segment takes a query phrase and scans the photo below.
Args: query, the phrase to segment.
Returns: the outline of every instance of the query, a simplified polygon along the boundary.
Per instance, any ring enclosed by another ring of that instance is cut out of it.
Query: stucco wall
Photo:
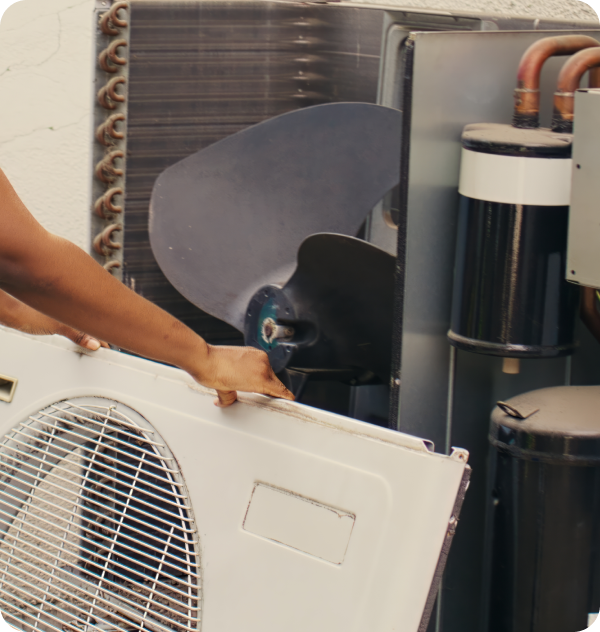
[[[0,166],[8,176],[26,205],[48,229],[69,239],[87,250],[89,227],[89,203],[92,76],[92,0],[24,0],[7,8],[0,25]]]
[[[0,26],[0,164],[31,211],[51,231],[66,237],[87,250],[89,243],[91,150],[92,58],[92,22],[93,0],[22,0],[5,11]],[[394,4],[414,7],[475,10],[499,13],[599,20],[590,6],[578,0],[404,0],[396,2],[386,0],[385,4]]]
[[[486,12],[504,15],[524,15],[536,17],[544,17],[598,21],[598,17],[590,6],[579,0],[386,0],[385,4],[394,4],[410,7],[420,7],[430,9],[448,9]],[[378,3],[380,0],[359,0],[363,3]]]

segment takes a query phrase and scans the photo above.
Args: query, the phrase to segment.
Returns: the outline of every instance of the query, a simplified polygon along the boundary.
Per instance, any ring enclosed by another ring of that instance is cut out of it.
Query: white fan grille
[[[197,536],[186,490],[179,472],[177,463],[156,432],[134,411],[114,402],[97,398],[80,398],[55,404],[22,422],[1,440],[0,451],[0,606],[8,623],[25,631],[64,632],[119,631],[190,632],[200,629],[200,569]]]

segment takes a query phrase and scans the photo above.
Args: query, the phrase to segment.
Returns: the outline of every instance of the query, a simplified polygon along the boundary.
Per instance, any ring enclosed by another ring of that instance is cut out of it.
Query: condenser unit
[[[181,371],[108,350],[89,355],[66,341],[35,338],[0,330],[0,372],[0,607],[7,622],[23,631],[66,632],[155,632],[302,631],[425,630],[468,480],[467,452],[455,449],[450,456],[437,455],[425,441],[304,406],[253,395],[243,395],[240,403],[226,410],[213,406],[214,395]]]

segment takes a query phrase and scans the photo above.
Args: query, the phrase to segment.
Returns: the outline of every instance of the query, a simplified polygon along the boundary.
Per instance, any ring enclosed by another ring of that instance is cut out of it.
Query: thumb
[[[64,336],[80,346],[87,349],[94,351],[98,350],[102,346],[101,342],[89,335],[71,328],[68,328],[67,330],[59,332]]]
[[[232,405],[237,399],[237,391],[225,391],[217,390],[217,394],[218,398],[214,402],[217,407],[224,408]]]

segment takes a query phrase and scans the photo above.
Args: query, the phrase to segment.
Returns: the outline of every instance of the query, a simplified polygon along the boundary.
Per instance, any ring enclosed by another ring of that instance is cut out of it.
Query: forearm
[[[63,334],[79,343],[78,338],[82,332],[96,337],[95,348],[105,341],[143,356],[180,367],[201,383],[218,391],[218,405],[227,406],[235,402],[237,389],[290,399],[294,397],[276,377],[264,352],[246,347],[211,347],[199,336],[167,313],[128,289],[74,244],[47,232],[27,210],[0,169],[0,289],[45,315],[65,325],[68,331]],[[7,314],[18,307],[8,301]],[[15,322],[14,314],[8,318]],[[59,333],[55,327],[53,333]]]
[[[84,331],[100,339],[143,356],[178,366],[196,375],[207,355],[207,345],[202,339],[173,317],[128,289],[114,278],[80,249],[68,241],[40,230],[33,238],[33,248],[22,256],[13,275],[5,271],[0,280],[0,287],[30,306],[70,326]]]
[[[45,329],[47,317],[2,291],[0,291],[0,324],[27,333],[38,333]]]

